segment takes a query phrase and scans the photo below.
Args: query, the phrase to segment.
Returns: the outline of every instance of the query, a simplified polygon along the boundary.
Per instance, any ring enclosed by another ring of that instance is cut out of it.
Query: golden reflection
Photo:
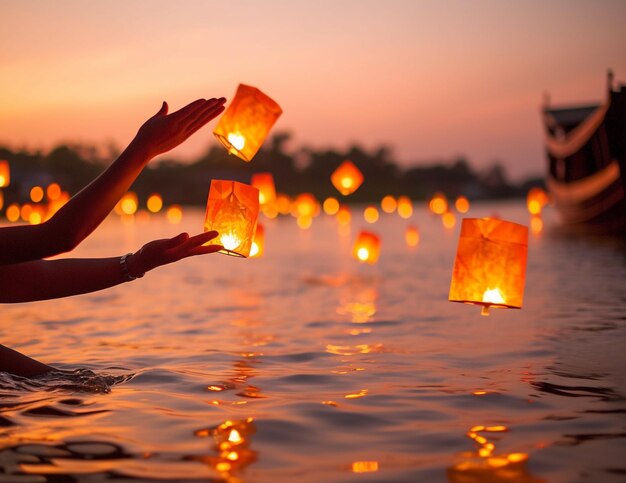
[[[329,400],[325,400],[327,401],[322,401],[322,404],[327,405],[334,407],[338,407],[338,405],[335,401]]]
[[[379,465],[377,461],[358,461],[352,463],[352,472],[357,473],[375,472],[379,470]]]
[[[530,483],[537,483],[544,481],[531,476],[524,465],[528,459],[528,454],[520,452],[510,453],[496,453],[496,444],[491,439],[491,433],[502,433],[509,430],[505,425],[495,425],[491,426],[475,425],[468,431],[467,436],[475,442],[478,446],[475,451],[464,452],[459,455],[457,463],[448,469],[448,480],[455,483],[478,482],[499,482],[512,481]]]
[[[215,427],[198,430],[193,434],[198,437],[213,437],[215,456],[206,456],[192,457],[192,459],[201,461],[215,469],[227,481],[232,482],[239,481],[235,476],[247,466],[256,461],[258,453],[250,448],[252,435],[257,431],[252,417],[241,420],[227,420]]]
[[[362,389],[357,393],[351,393],[344,396],[344,398],[349,399],[356,399],[361,398],[367,395],[368,394],[368,390],[366,389]]]
[[[366,354],[374,352],[382,352],[383,345],[379,343],[380,344],[363,344],[352,346],[333,345],[331,344],[326,345],[326,352],[332,354],[340,355],[349,356],[357,354]]]

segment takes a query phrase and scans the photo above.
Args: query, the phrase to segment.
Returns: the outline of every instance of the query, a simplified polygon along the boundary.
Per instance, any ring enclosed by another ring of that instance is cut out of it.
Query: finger
[[[225,110],[225,106],[221,105],[215,109],[206,112],[197,119],[191,123],[187,129],[186,134],[189,136],[194,133]]]
[[[224,105],[225,98],[221,98],[217,99],[213,98],[208,100],[201,106],[199,108],[189,112],[185,117],[180,120],[181,124],[185,124],[188,125],[195,122],[200,118],[206,116],[207,113],[215,110],[219,108]]]
[[[189,237],[188,233],[184,232],[176,236],[167,240],[166,241],[165,245],[165,249],[170,249],[179,246],[183,245],[189,238]]]
[[[210,245],[206,246],[201,246],[195,247],[187,251],[184,257],[188,257],[213,253],[223,250],[224,247],[220,245]]]
[[[153,118],[160,117],[168,114],[168,105],[166,101],[163,101],[162,105],[158,112],[153,116]]]
[[[217,231],[210,231],[206,232],[190,237],[184,244],[185,248],[189,247],[190,248],[202,245],[215,238],[219,235]]]
[[[171,117],[179,121],[183,120],[185,118],[199,109],[201,109],[203,105],[207,102],[205,99],[199,99],[192,102],[177,111],[173,112],[171,115]]]

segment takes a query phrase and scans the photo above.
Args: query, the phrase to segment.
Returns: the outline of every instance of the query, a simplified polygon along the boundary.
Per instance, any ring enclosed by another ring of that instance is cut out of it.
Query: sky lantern
[[[138,199],[136,193],[130,191],[123,195],[123,196],[119,203],[120,209],[122,214],[127,215],[131,215],[135,214],[138,208]]]
[[[338,210],[336,214],[336,218],[338,223],[341,225],[347,225],[350,223],[351,219],[351,215],[350,208],[346,205],[341,205]]]
[[[318,215],[319,211],[319,204],[316,198],[310,193],[302,193],[297,196],[294,202],[293,208],[295,212],[295,217],[313,217]]]
[[[543,227],[544,227],[543,221],[540,215],[532,215],[531,217],[530,224],[530,228],[533,234],[537,235],[541,233],[543,231]]]
[[[548,202],[548,196],[546,192],[542,189],[538,187],[532,187],[527,194],[527,209],[531,215],[539,215],[544,207]]]
[[[356,165],[349,160],[346,160],[338,166],[331,176],[331,182],[340,193],[345,196],[349,195],[356,191],[363,182],[363,176],[360,170],[356,166]]]
[[[19,206],[17,203],[13,203],[8,206],[6,210],[5,215],[8,221],[12,222],[16,222],[20,219],[20,215],[21,211]]]
[[[378,209],[374,206],[369,206],[367,207],[366,207],[363,213],[364,220],[368,223],[372,224],[379,220],[379,214]]]
[[[166,211],[166,217],[167,221],[171,224],[177,224],[181,223],[183,216],[183,211],[180,205],[175,204],[168,207]]]
[[[43,199],[44,195],[44,191],[42,187],[40,186],[33,186],[30,191],[29,195],[32,202],[37,203],[41,202]]]
[[[251,161],[263,143],[273,125],[282,113],[280,106],[273,100],[258,89],[244,84],[240,84],[234,98],[222,116],[214,131],[216,138],[225,146],[229,153],[234,154],[246,162]]]
[[[435,193],[429,202],[429,208],[431,212],[438,215],[442,215],[448,211],[448,202],[446,197],[443,193],[437,192],[439,193]]]
[[[252,186],[234,181],[215,179],[211,181],[207,204],[204,228],[204,232],[215,230],[219,233],[218,237],[208,242],[208,245],[221,245],[225,248],[219,253],[243,257],[249,257],[259,212],[259,190]]]
[[[353,257],[361,262],[372,264],[376,263],[380,254],[380,238],[374,233],[366,231],[361,231],[358,236],[353,246]]]
[[[340,206],[339,202],[336,198],[332,197],[327,197],[324,201],[322,205],[323,210],[327,215],[332,216],[336,214],[339,210]]]
[[[10,169],[8,161],[4,160],[0,160],[0,188],[5,187],[7,187],[10,183]]]
[[[386,213],[390,214],[394,212],[396,210],[397,206],[397,202],[394,196],[390,195],[387,195],[382,198],[381,203],[381,209]]]
[[[261,172],[259,173],[254,173],[251,178],[251,185],[259,190],[259,201],[261,205],[272,203],[276,200],[276,195],[274,179],[272,173],[268,172]]]
[[[405,232],[405,241],[408,247],[416,247],[419,243],[420,236],[418,228],[410,224],[407,228]]]
[[[397,200],[397,211],[399,216],[404,219],[408,219],[412,216],[413,212],[413,204],[410,198],[406,196],[400,196]]]
[[[152,213],[156,213],[160,212],[163,206],[163,200],[160,194],[156,193],[152,193],[148,198],[146,202],[146,206],[148,210]]]
[[[458,196],[455,202],[455,207],[458,212],[462,214],[466,213],[469,211],[470,205],[469,200],[464,196]]]
[[[59,184],[55,182],[53,182],[48,185],[46,189],[46,194],[48,201],[52,202],[55,201],[60,198],[62,192],[61,188]]]
[[[265,237],[265,231],[264,226],[260,223],[258,223],[256,229],[251,247],[249,256],[252,258],[259,258],[264,255]]]
[[[462,223],[457,252],[449,294],[450,301],[482,305],[482,315],[489,315],[489,307],[506,308],[521,308],[524,289],[528,239],[528,227],[519,224],[492,218],[465,218]]]
[[[441,219],[443,226],[447,229],[453,229],[456,224],[456,215],[452,212],[448,211],[444,213],[443,213],[441,217]]]

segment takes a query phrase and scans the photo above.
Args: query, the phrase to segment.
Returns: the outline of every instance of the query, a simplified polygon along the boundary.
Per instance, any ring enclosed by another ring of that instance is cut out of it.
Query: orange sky
[[[500,159],[513,178],[543,171],[542,131],[539,115],[543,91],[550,91],[553,102],[598,101],[604,97],[607,67],[613,68],[617,79],[626,83],[626,1],[510,1],[330,0],[170,1],[0,0],[0,144],[47,148],[61,141],[115,142],[122,148],[133,136],[140,123],[156,111],[164,99],[175,109],[198,97],[231,96],[240,82],[258,87],[279,102],[284,111],[274,130],[290,130],[294,136],[293,148],[302,145],[343,148],[355,140],[368,149],[384,143],[392,147],[398,161],[406,165],[464,154],[479,168]],[[198,156],[212,140],[212,123],[170,154],[181,159]]]

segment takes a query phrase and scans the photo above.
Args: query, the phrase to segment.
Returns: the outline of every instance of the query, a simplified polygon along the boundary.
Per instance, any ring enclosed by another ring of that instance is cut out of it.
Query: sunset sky
[[[500,160],[513,178],[543,172],[542,128],[539,115],[544,91],[549,91],[553,104],[604,100],[607,68],[613,68],[617,80],[626,83],[626,1],[504,1],[332,0],[178,1],[0,0],[0,145],[46,149],[61,141],[114,142],[122,148],[132,137],[140,124],[157,110],[164,99],[173,110],[199,97],[232,97],[239,82],[256,86],[276,100],[285,111],[273,130],[289,130],[293,135],[292,149],[302,146],[345,148],[354,141],[367,148],[388,144],[399,162],[406,166],[464,154],[479,169]],[[213,141],[212,123],[169,155],[183,160],[198,156]]]

